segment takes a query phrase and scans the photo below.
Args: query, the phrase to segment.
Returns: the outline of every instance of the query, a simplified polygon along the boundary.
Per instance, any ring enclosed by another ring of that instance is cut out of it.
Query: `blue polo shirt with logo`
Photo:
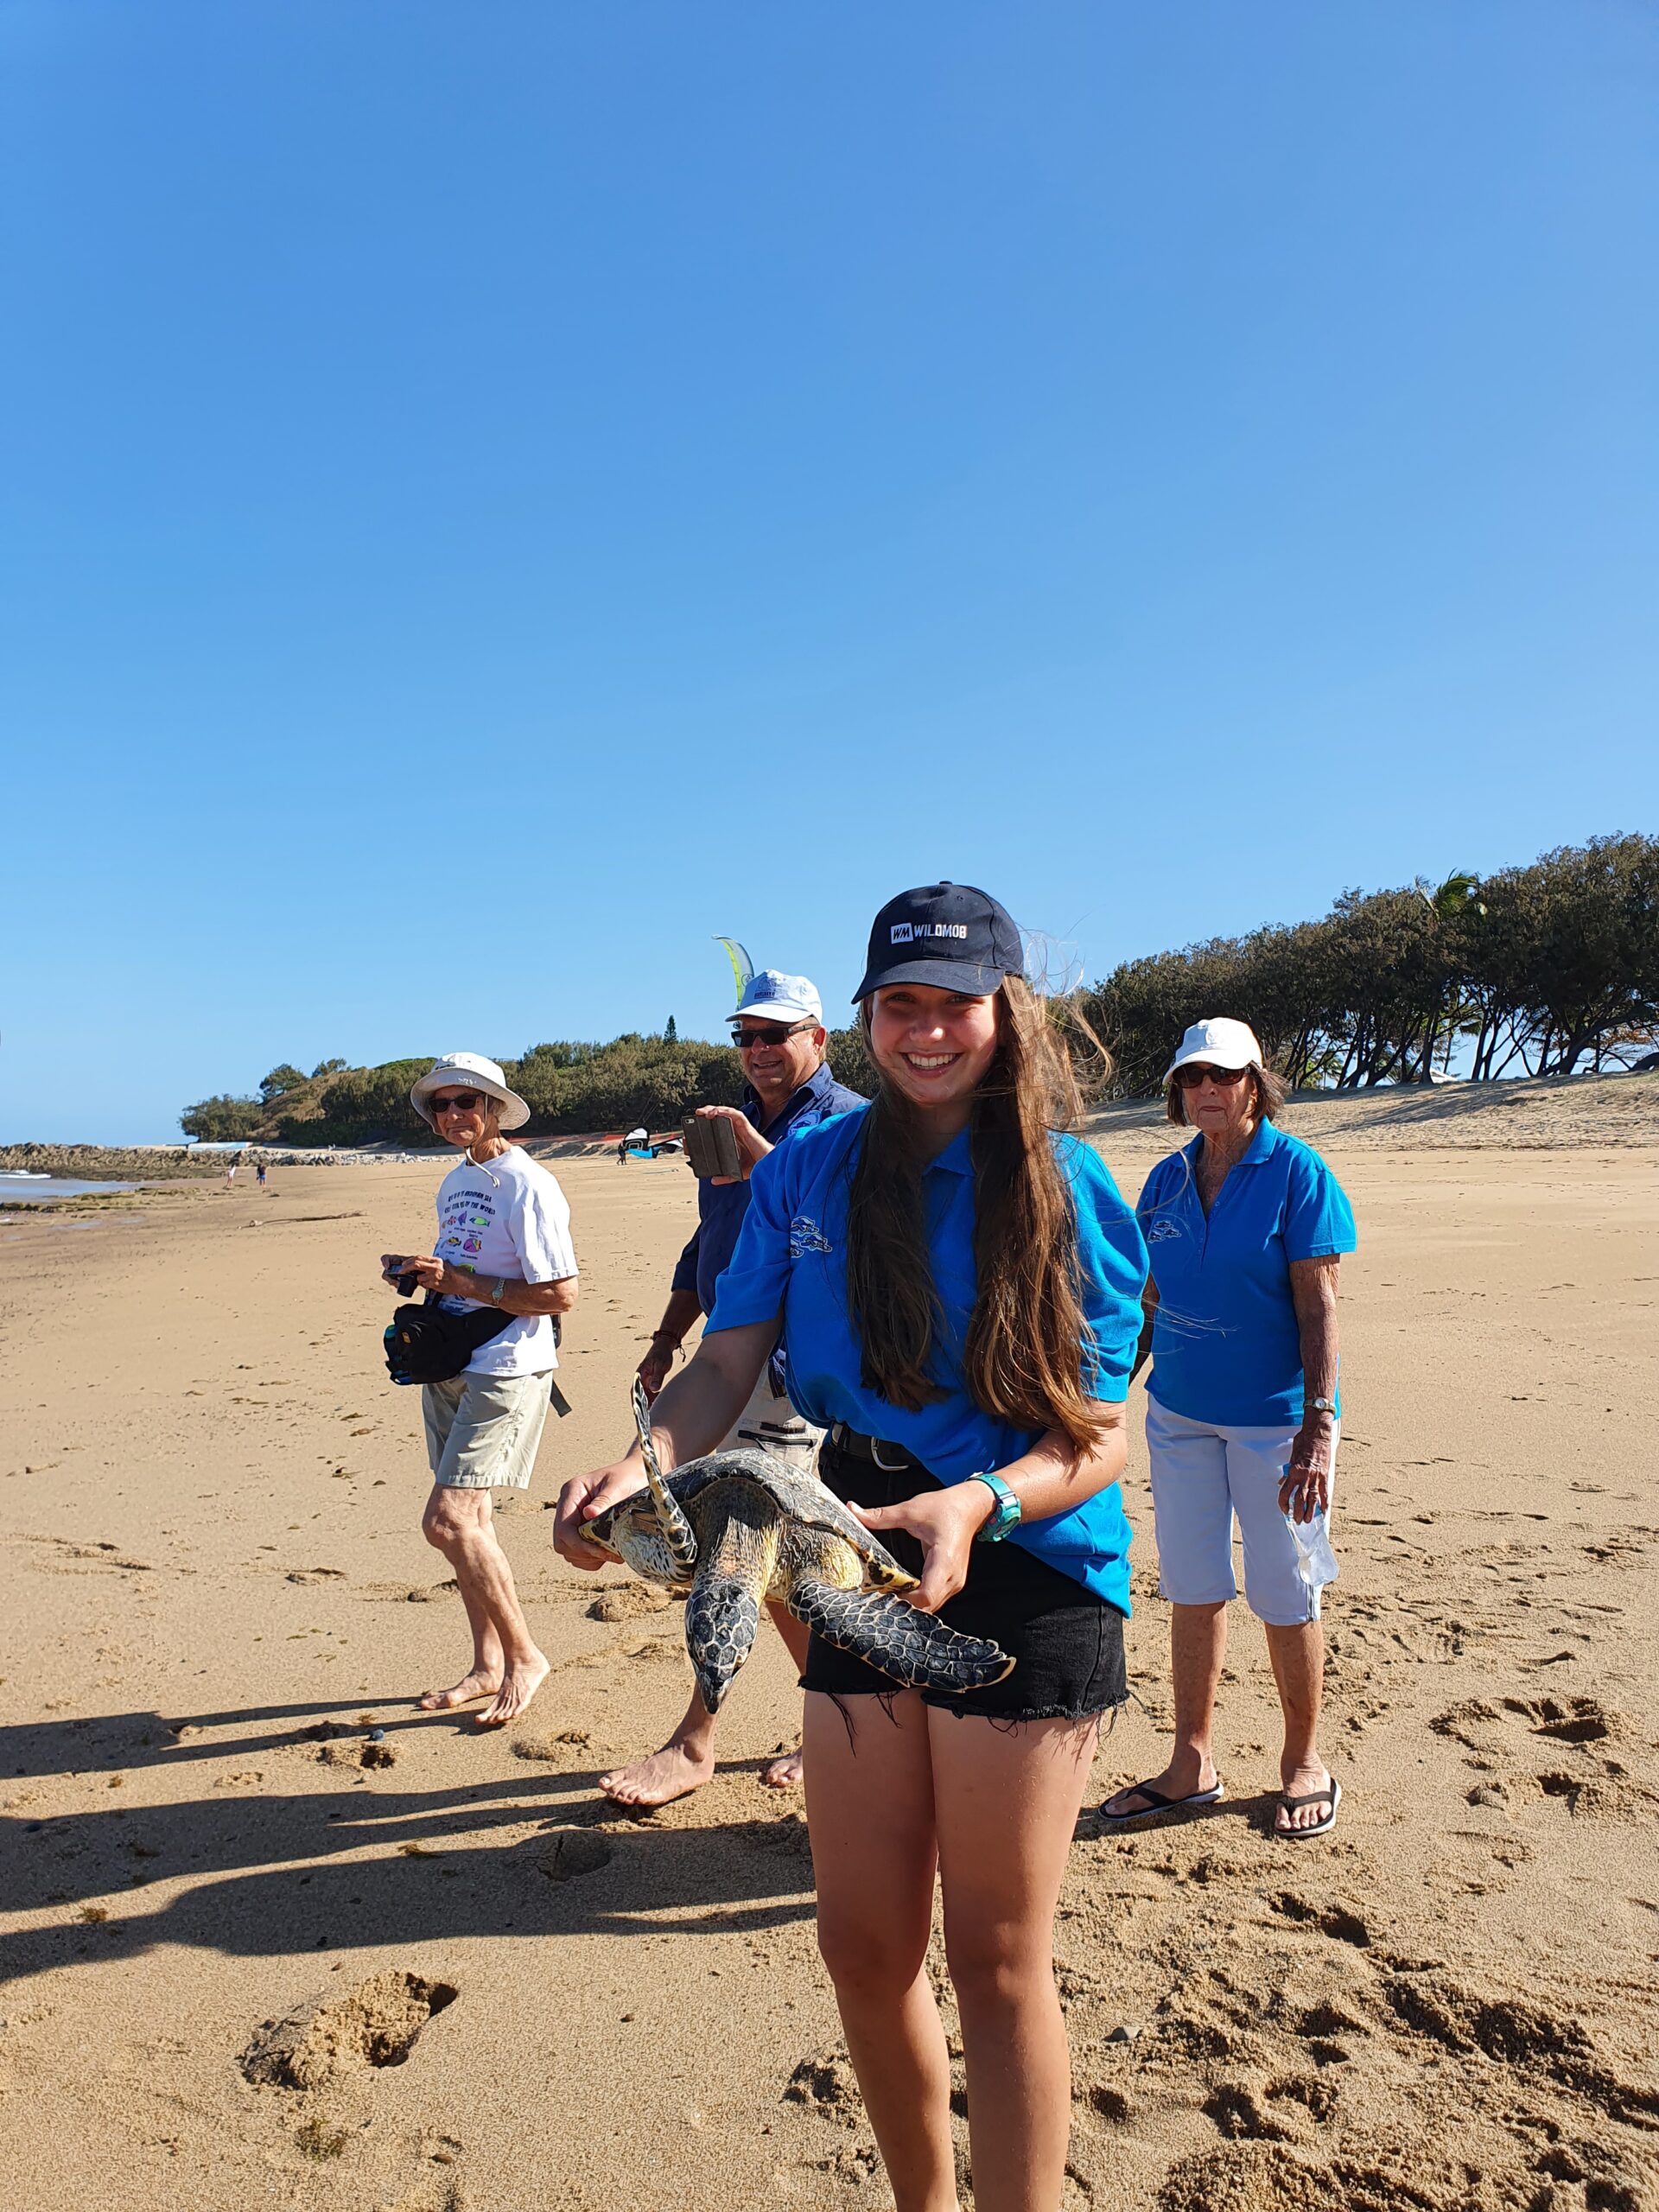
[[[1357,1230],[1349,1202],[1329,1167],[1310,1147],[1263,1120],[1246,1152],[1226,1177],[1206,1218],[1198,1198],[1195,1177],[1203,1135],[1157,1164],[1144,1185],[1138,1211],[1157,1294],[1147,1392],[1168,1410],[1195,1421],[1223,1426],[1294,1426],[1302,1420],[1304,1391],[1300,1338],[1290,1287],[1291,1262],[1354,1251]]]
[[[799,1134],[760,1164],[751,1178],[749,1207],[704,1333],[771,1320],[781,1313],[791,1398],[807,1420],[825,1427],[836,1421],[906,1449],[944,1484],[1005,1466],[1028,1451],[1042,1432],[1014,1428],[982,1411],[969,1395],[962,1362],[977,1286],[974,1247],[976,1206],[969,1131],[964,1130],[922,1171],[925,1233],[942,1318],[928,1369],[946,1395],[912,1413],[896,1408],[862,1383],[861,1343],[847,1303],[847,1218],[850,1182],[868,1110],[861,1108]],[[1077,1211],[1081,1301],[1089,1333],[1083,1346],[1084,1389],[1090,1396],[1114,1404],[1124,1400],[1139,1333],[1147,1256],[1140,1230],[1103,1162],[1088,1145],[1065,1136],[1052,1140]],[[1064,1514],[1018,1525],[1008,1537],[1128,1613],[1129,1528],[1116,1483]]]

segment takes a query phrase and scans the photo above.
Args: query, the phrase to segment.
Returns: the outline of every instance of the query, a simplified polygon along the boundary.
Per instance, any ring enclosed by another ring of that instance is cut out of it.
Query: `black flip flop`
[[[1293,1812],[1306,1805],[1325,1802],[1330,1808],[1322,1820],[1311,1826],[1298,1827],[1281,1827],[1274,1821],[1272,1832],[1276,1839],[1300,1841],[1329,1834],[1334,1827],[1342,1794],[1340,1783],[1333,1777],[1325,1788],[1298,1796],[1280,1792],[1275,1804]]]
[[[1103,1805],[1098,1815],[1109,1832],[1127,1828],[1163,1814],[1205,1808],[1224,1801],[1225,1794],[1224,1783],[1218,1773],[1214,1786],[1174,1799],[1165,1795],[1147,1782],[1137,1783],[1128,1794],[1146,1798],[1148,1803],[1135,1810],[1116,1814],[1109,1813]]]

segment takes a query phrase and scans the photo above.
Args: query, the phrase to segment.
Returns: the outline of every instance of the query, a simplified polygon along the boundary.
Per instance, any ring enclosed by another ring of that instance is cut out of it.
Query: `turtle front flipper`
[[[787,1600],[791,1611],[814,1632],[906,1686],[957,1694],[1001,1681],[1016,1662],[991,1640],[966,1636],[902,1599],[877,1592],[846,1591],[804,1577],[795,1581]]]
[[[667,1486],[652,1443],[650,1404],[637,1375],[632,1386],[632,1404],[648,1487],[664,1540],[673,1563],[676,1581],[690,1580],[697,1563],[697,1541],[690,1523]]]
[[[686,1605],[684,1630],[688,1651],[703,1702],[711,1715],[717,1713],[733,1679],[750,1654],[758,1630],[760,1607],[772,1580],[779,1539],[778,1516],[771,1501],[748,1485],[738,1484],[715,1507],[701,1548],[696,1578]]]

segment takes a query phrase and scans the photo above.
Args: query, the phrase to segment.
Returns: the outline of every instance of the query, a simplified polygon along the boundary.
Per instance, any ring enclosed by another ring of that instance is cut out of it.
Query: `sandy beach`
[[[775,1637],[764,1641],[727,1707],[717,1780],[652,1817],[626,1819],[594,1787],[600,1770],[661,1740],[687,1693],[678,1617],[614,1570],[579,1579],[552,1552],[550,1508],[561,1478],[610,1455],[627,1434],[626,1389],[695,1211],[684,1166],[556,1156],[584,1277],[561,1376],[574,1411],[548,1427],[535,1485],[501,1526],[552,1675],[524,1722],[497,1736],[410,1703],[465,1661],[460,1603],[416,1527],[427,1483],[416,1398],[385,1378],[377,1252],[429,1247],[442,1161],[279,1170],[270,1190],[202,1183],[61,1218],[0,1215],[0,1476],[7,1599],[0,1622],[0,2159],[9,2201],[35,2212],[219,2212],[264,2204],[335,2212],[581,2212],[888,2203],[815,1950],[810,1858],[798,1801],[762,1787],[760,1766],[795,1730],[798,1698]],[[1259,1630],[1236,1608],[1219,1743],[1230,1797],[1206,1818],[1120,1838],[1081,1823],[1057,1937],[1077,2093],[1068,2205],[1105,2212],[1238,2212],[1319,2206],[1628,2212],[1659,2203],[1658,1506],[1651,1440],[1659,1414],[1659,1076],[1440,1090],[1294,1104],[1286,1124],[1324,1150],[1354,1200],[1362,1245],[1343,1270],[1344,1398],[1325,1750],[1346,1790],[1335,1837],[1294,1847],[1267,1833],[1278,1716]],[[1161,1764],[1166,1641],[1139,1440],[1126,1491],[1136,1532],[1131,1707],[1102,1745],[1091,1800]],[[1097,1116],[1096,1139],[1128,1195],[1176,1134],[1141,1106]]]

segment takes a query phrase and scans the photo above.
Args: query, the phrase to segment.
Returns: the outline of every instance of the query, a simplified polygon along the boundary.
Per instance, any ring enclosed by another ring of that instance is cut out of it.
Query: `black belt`
[[[905,1447],[854,1431],[838,1421],[830,1427],[830,1439],[836,1448],[853,1457],[867,1460],[885,1471],[894,1472],[910,1470],[928,1472],[923,1462]]]

